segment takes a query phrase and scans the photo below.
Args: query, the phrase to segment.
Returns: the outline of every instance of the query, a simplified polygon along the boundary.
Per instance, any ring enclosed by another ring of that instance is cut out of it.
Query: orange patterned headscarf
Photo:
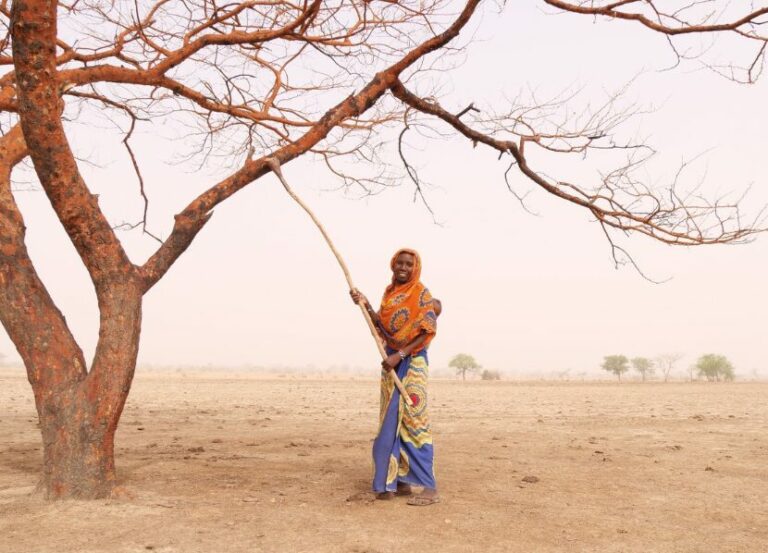
[[[427,347],[436,333],[436,320],[430,292],[419,280],[421,272],[421,260],[419,255],[415,250],[404,248],[395,253],[390,263],[390,267],[394,271],[396,259],[402,253],[411,254],[414,258],[414,266],[410,279],[405,283],[401,284],[397,283],[393,274],[392,282],[386,289],[382,298],[379,315],[383,328],[387,334],[387,341],[389,346],[396,349],[403,347],[417,337],[420,333],[425,332],[427,336],[419,351]]]

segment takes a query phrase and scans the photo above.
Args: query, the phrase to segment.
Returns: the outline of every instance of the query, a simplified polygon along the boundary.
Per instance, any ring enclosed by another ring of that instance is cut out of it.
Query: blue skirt
[[[395,369],[413,403],[412,408],[401,400],[400,393],[387,373],[382,371],[379,433],[373,443],[373,462],[374,468],[373,491],[377,493],[396,490],[398,482],[416,485],[431,489],[436,489],[433,464],[434,460],[433,445],[428,416],[427,398],[428,361],[426,349],[418,353],[407,357]]]

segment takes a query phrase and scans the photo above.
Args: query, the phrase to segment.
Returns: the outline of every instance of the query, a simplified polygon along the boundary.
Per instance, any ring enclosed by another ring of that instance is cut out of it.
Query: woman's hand
[[[362,302],[362,306],[368,306],[370,305],[366,297],[360,292],[355,288],[350,289],[350,295],[352,299],[355,304],[359,304]]]
[[[390,355],[382,361],[381,365],[384,370],[390,371],[397,367],[402,360],[398,352]]]

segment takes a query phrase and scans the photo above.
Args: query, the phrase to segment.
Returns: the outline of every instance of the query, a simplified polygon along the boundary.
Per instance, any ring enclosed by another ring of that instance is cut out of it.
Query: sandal
[[[415,506],[427,506],[439,503],[440,501],[439,496],[429,496],[417,495],[410,498],[407,502],[408,505]]]

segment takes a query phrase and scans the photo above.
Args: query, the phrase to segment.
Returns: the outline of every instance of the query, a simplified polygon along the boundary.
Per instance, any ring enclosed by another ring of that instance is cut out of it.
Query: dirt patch
[[[371,441],[377,428],[378,388],[376,381],[270,380],[245,376],[138,374],[116,441],[119,478],[127,493],[117,501],[47,503],[33,493],[40,465],[40,440],[31,392],[24,374],[0,373],[0,553],[258,552],[380,552],[401,550],[434,552],[745,552],[768,551],[768,432],[768,384],[560,384],[434,381],[430,390],[441,503],[426,508],[408,507],[405,498],[376,502],[369,490]]]

